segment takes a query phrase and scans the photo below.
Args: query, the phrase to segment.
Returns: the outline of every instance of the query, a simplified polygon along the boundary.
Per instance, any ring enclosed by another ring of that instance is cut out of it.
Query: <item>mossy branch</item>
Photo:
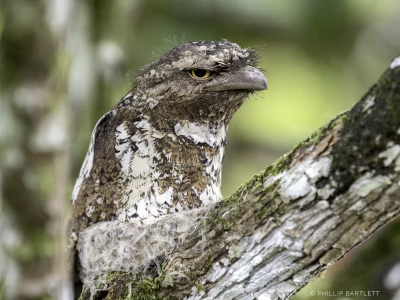
[[[206,214],[197,228],[167,259],[161,275],[138,280],[128,274],[113,274],[110,278],[110,291],[103,296],[109,299],[288,299],[302,287],[315,278],[325,269],[400,213],[400,56],[392,63],[379,80],[351,110],[340,115],[290,152],[240,188],[235,194],[219,203]]]

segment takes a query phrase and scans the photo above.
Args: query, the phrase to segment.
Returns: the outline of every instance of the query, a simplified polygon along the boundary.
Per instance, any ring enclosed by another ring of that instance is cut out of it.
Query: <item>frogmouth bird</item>
[[[221,200],[221,170],[228,125],[233,115],[242,104],[248,95],[267,88],[267,82],[262,72],[256,68],[256,54],[254,50],[240,48],[237,44],[226,41],[199,41],[185,44],[175,48],[138,72],[132,89],[126,94],[112,110],[103,115],[94,128],[88,152],[83,164],[73,192],[72,201],[72,227],[71,242],[76,245],[80,233],[86,228],[98,222],[117,220],[122,222],[137,223],[144,226],[163,216],[208,205]]]

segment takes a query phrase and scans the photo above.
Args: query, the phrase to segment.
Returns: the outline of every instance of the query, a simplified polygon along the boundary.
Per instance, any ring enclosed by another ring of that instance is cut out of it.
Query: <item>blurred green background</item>
[[[394,57],[400,54],[400,2],[396,0],[287,0],[283,1],[265,0],[204,0],[200,1],[178,0],[163,1],[149,0],[81,1],[55,0],[41,1],[19,0],[0,0],[0,166],[2,170],[0,179],[3,183],[1,212],[8,221],[3,223],[3,245],[8,249],[30,247],[38,242],[35,237],[31,242],[31,226],[24,226],[27,216],[39,215],[39,229],[45,227],[52,241],[60,231],[48,230],[47,221],[56,222],[65,215],[73,185],[88,147],[92,128],[101,115],[110,110],[129,89],[136,70],[149,63],[176,45],[189,41],[227,39],[244,47],[257,48],[261,57],[260,67],[264,69],[268,80],[269,89],[252,96],[234,117],[229,128],[228,141],[223,170],[223,195],[228,196],[251,177],[342,111],[350,109],[379,77]],[[309,290],[374,290],[381,284],[380,273],[387,266],[394,265],[400,252],[399,227],[398,221],[379,233],[371,240],[351,252],[346,258],[329,270],[324,277],[302,291],[297,299],[310,299]],[[28,260],[44,254],[42,249],[25,251],[18,255]],[[7,237],[11,226],[20,239],[11,243]],[[351,298],[315,296],[311,299],[366,299],[355,297]],[[25,210],[37,198],[40,204],[33,210]],[[45,248],[50,258],[58,247]],[[392,291],[380,299],[391,299]],[[0,280],[8,272],[0,270]],[[3,258],[0,251],[0,266]]]

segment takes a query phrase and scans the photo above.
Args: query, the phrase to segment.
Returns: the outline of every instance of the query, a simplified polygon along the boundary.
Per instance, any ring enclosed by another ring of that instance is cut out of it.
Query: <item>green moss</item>
[[[327,133],[337,126],[343,126],[345,123],[347,119],[347,112],[343,112],[345,113],[342,113],[337,116],[327,124],[323,126],[320,128],[309,137],[303,144],[308,145],[312,144],[323,138],[327,135]]]
[[[156,295],[157,290],[159,290],[163,285],[164,280],[164,276],[159,276],[152,278],[153,277],[148,277],[144,279],[142,279],[138,285],[134,294],[137,298],[136,299],[141,300],[155,300],[159,299]],[[136,298],[129,298],[131,299],[135,299]]]
[[[205,270],[209,270],[207,269],[211,268],[212,264],[213,264],[212,257],[210,254],[207,254],[207,256],[204,262],[203,266]]]
[[[221,217],[215,220],[215,223],[218,224],[222,225],[225,230],[231,229],[234,225],[235,224],[234,220],[235,220],[238,214],[237,214],[233,213],[235,214],[230,214],[229,219],[225,218],[226,217]]]
[[[115,272],[110,272],[107,276],[106,280],[109,287],[108,292],[105,299],[122,300],[155,300],[162,299],[157,296],[157,293],[161,287],[165,287],[165,276],[161,274],[155,277],[145,277],[140,279],[129,273]],[[82,299],[86,299],[86,297],[82,297]],[[164,297],[163,297],[163,299],[169,299]]]
[[[275,183],[268,187],[264,192],[268,195],[265,197],[261,197],[265,199],[264,202],[266,203],[270,203],[270,205],[264,205],[260,210],[256,212],[255,217],[259,220],[264,220],[268,215],[272,215],[275,210],[276,212],[277,206],[275,203],[270,202],[274,200],[273,199],[277,198],[277,194],[276,189],[280,181],[276,181]],[[279,215],[275,215],[275,220],[278,216]]]
[[[197,293],[204,292],[205,290],[204,286],[198,281],[195,282],[195,288],[196,286]]]
[[[169,296],[165,296],[159,297],[158,294],[161,289],[172,285],[173,279],[167,274],[162,273],[153,277],[150,276],[139,278],[129,273],[112,272],[108,274],[106,281],[108,282],[109,288],[107,295],[105,299],[114,300],[162,300],[160,299],[169,300],[175,300],[175,297]]]

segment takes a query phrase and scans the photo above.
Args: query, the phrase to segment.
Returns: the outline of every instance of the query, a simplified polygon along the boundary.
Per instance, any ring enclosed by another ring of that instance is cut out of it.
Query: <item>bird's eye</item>
[[[212,74],[213,73],[209,70],[202,69],[198,69],[194,68],[189,71],[190,76],[197,80],[203,80],[209,78]]]

